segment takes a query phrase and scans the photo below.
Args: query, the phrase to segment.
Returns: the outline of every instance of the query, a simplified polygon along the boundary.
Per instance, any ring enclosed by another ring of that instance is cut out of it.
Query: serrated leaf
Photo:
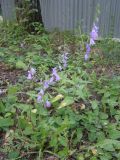
[[[14,121],[10,118],[1,118],[0,121],[0,127],[8,127],[13,125],[14,123]]]
[[[21,104],[19,103],[15,106],[20,109],[24,112],[26,112],[31,109],[32,109],[32,105],[26,104]]]
[[[118,130],[111,130],[109,133],[109,137],[112,139],[116,139],[120,138],[120,131]]]
[[[106,149],[106,146],[111,146],[112,145],[116,147],[120,147],[119,143],[120,145],[120,141],[111,139],[104,139],[104,140],[98,143],[97,143],[96,147],[98,147]]]

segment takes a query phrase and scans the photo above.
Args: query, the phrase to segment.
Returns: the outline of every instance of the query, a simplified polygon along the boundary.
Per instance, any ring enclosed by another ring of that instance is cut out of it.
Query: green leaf
[[[119,148],[120,146],[120,141],[111,139],[104,139],[104,140],[96,144],[96,147],[100,147],[101,148],[106,149],[107,146],[108,148],[108,150],[112,150],[113,149],[112,146],[117,147],[115,148]],[[109,148],[109,146],[110,146],[110,147]]]
[[[89,160],[97,160],[97,158],[95,157],[93,157]]]
[[[8,127],[13,125],[14,123],[14,122],[10,117],[8,118],[1,118],[0,121],[0,125],[1,129],[3,127]]]
[[[52,138],[50,142],[50,146],[55,147],[57,147],[58,143],[58,139],[57,136],[52,136],[55,138]]]
[[[74,103],[74,98],[72,97],[65,97],[65,98],[61,103],[59,107],[59,109],[64,107],[67,106],[68,106]]]
[[[91,102],[92,108],[92,109],[96,109],[98,106],[98,102],[99,101],[95,100]]]
[[[12,160],[16,159],[19,155],[19,152],[13,151],[8,154],[8,158]]]
[[[22,69],[26,70],[27,68],[26,64],[22,61],[20,59],[17,63],[16,61],[16,68],[21,69]]]
[[[0,55],[1,57],[4,56],[4,53],[0,51]]]
[[[18,120],[18,124],[21,129],[25,129],[28,125],[28,121],[26,120],[24,116],[20,116]]]
[[[28,104],[22,104],[18,103],[17,102],[16,107],[22,110],[22,112],[26,112],[30,111],[31,108],[32,110],[32,105]]]
[[[57,101],[58,101],[64,97],[62,94],[61,94],[57,95],[57,96],[53,98],[51,102],[53,103]]]
[[[77,160],[85,160],[84,156],[82,155],[84,154],[80,154],[77,156]]]
[[[115,148],[113,146],[113,144],[107,144],[105,145],[104,145],[103,149],[107,151],[112,151],[110,152],[115,151]]]
[[[28,128],[27,126],[23,132],[25,135],[30,135],[34,133],[32,127],[33,126],[28,126]]]
[[[4,113],[5,111],[5,107],[2,101],[0,101],[0,113]]]
[[[104,153],[104,155],[100,156],[100,160],[111,160],[111,158],[112,158],[110,154]]]
[[[100,119],[104,120],[108,119],[108,115],[106,113],[100,112],[99,115]]]
[[[18,89],[18,87],[16,86],[10,86],[8,89],[8,95],[13,95],[17,93]]]
[[[109,133],[109,138],[113,139],[117,139],[120,138],[120,131],[116,130],[110,130]]]
[[[63,146],[67,147],[68,143],[68,139],[66,137],[60,136],[59,139],[59,143]]]

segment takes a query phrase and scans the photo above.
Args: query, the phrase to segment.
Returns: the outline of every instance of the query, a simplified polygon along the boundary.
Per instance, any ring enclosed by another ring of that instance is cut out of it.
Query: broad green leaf
[[[77,160],[85,160],[84,155],[83,154],[79,154],[77,157]]]
[[[13,95],[17,93],[18,89],[18,87],[16,86],[10,86],[8,89],[8,95]]]
[[[72,97],[65,97],[65,98],[61,103],[59,107],[59,109],[64,107],[67,106],[68,106],[74,103],[74,98]]]
[[[28,125],[28,121],[24,118],[26,117],[23,116],[19,117],[18,122],[19,127],[23,129],[25,129]]]
[[[111,139],[104,139],[104,140],[96,144],[96,147],[100,147],[101,148],[106,149],[107,146],[110,146],[112,149],[112,145],[116,147],[116,148],[120,148],[120,141]]]
[[[22,61],[20,60],[16,62],[16,68],[21,69],[22,69],[26,70],[27,68],[26,64]]]
[[[9,159],[14,160],[19,156],[19,152],[15,151],[13,151],[9,153],[8,156]]]
[[[57,95],[57,96],[53,98],[51,102],[53,103],[57,101],[58,101],[64,97],[62,94],[61,94]]]
[[[98,106],[98,101],[94,100],[95,101],[91,101],[92,109],[96,109]]]
[[[17,103],[15,106],[20,109],[24,112],[26,112],[30,111],[31,108],[32,110],[32,105],[26,104]]]
[[[33,126],[27,126],[23,132],[25,135],[30,135],[34,133],[32,127]]]
[[[13,125],[14,123],[13,119],[9,118],[0,118],[0,127],[8,127]]]
[[[120,138],[120,131],[118,130],[113,130],[109,131],[109,138],[113,139],[117,139]]]
[[[4,56],[4,53],[0,51],[0,55],[1,57]]]

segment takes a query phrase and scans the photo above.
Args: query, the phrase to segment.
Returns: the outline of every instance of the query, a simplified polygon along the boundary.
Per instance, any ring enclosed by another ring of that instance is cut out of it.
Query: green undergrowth
[[[10,27],[6,27],[1,27],[0,38],[0,63],[2,63],[8,67],[7,72],[2,74],[3,70],[0,73],[0,89],[6,91],[1,95],[0,102],[0,145],[1,143],[0,152],[2,156],[3,154],[5,159],[14,160],[20,159],[23,160],[43,160],[53,158],[53,160],[116,160],[120,160],[120,74],[119,61],[120,43],[112,41],[112,39],[106,39],[99,42],[92,49],[89,61],[84,62],[85,44],[87,40],[87,36],[81,35],[77,36],[70,33],[62,33],[56,32],[50,33],[42,32],[41,34],[35,33],[29,34],[23,30],[25,29],[14,26]],[[42,104],[38,104],[36,100],[37,99],[38,91],[42,88],[40,81],[49,79],[52,68],[60,65],[60,56],[64,51],[69,53],[68,56],[68,64],[67,68],[58,73],[61,80],[45,91],[44,100],[49,99],[52,105],[48,110]],[[11,82],[11,79],[8,78],[6,85],[2,85],[4,84],[2,75],[3,75],[13,71],[21,71],[21,74],[15,83]],[[37,69],[35,79],[31,80],[27,80],[27,72],[31,66]]]

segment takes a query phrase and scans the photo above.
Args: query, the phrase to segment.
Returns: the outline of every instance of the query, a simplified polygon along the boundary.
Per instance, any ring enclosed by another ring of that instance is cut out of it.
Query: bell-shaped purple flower
[[[36,74],[36,70],[33,68],[31,68],[30,71],[32,75],[35,75]]]
[[[99,29],[94,22],[92,30],[90,34],[90,45],[94,45],[95,44],[95,40],[99,39],[98,38],[98,33]]]
[[[86,53],[84,57],[85,59],[86,62],[89,58],[89,54]]]
[[[39,93],[42,97],[44,94],[44,90],[42,88]]]
[[[37,99],[37,103],[41,103],[42,101],[42,97],[39,93]]]
[[[87,61],[89,58],[90,50],[91,52],[90,44],[86,44],[86,53],[84,59],[85,57],[85,61]]]
[[[44,94],[44,90],[42,88],[38,94],[37,101],[37,103],[41,103],[42,102],[42,98]]]
[[[30,80],[34,78],[32,77],[36,74],[36,70],[33,68],[31,68],[28,72],[28,73],[27,79]]]
[[[90,44],[91,46],[95,45],[95,41],[91,38],[90,39]]]
[[[89,53],[91,52],[91,49],[89,44],[86,44],[86,52]]]
[[[43,88],[44,86],[44,90],[45,89],[49,88],[49,81],[45,81],[44,84]]]
[[[60,78],[58,74],[55,75],[55,80],[58,81],[60,81]]]
[[[59,81],[60,79],[59,74],[58,76],[56,68],[53,68],[52,75],[53,76],[55,81]]]
[[[67,62],[68,56],[67,58],[68,53],[64,53],[62,56],[62,60],[63,66],[65,69],[67,66]]]
[[[98,38],[98,28],[94,23],[92,30],[90,34],[90,38],[94,39],[92,40],[97,40]]]
[[[30,72],[29,70],[28,73],[27,79],[29,80],[32,80],[33,77],[31,73]]]
[[[93,27],[94,29],[98,34],[99,28],[94,22]],[[98,19],[98,21],[99,21],[99,20]]]
[[[51,107],[51,103],[47,100],[45,103],[44,107],[46,108],[50,108]]]
[[[51,86],[54,82],[54,77],[52,76],[49,80],[49,83]]]

